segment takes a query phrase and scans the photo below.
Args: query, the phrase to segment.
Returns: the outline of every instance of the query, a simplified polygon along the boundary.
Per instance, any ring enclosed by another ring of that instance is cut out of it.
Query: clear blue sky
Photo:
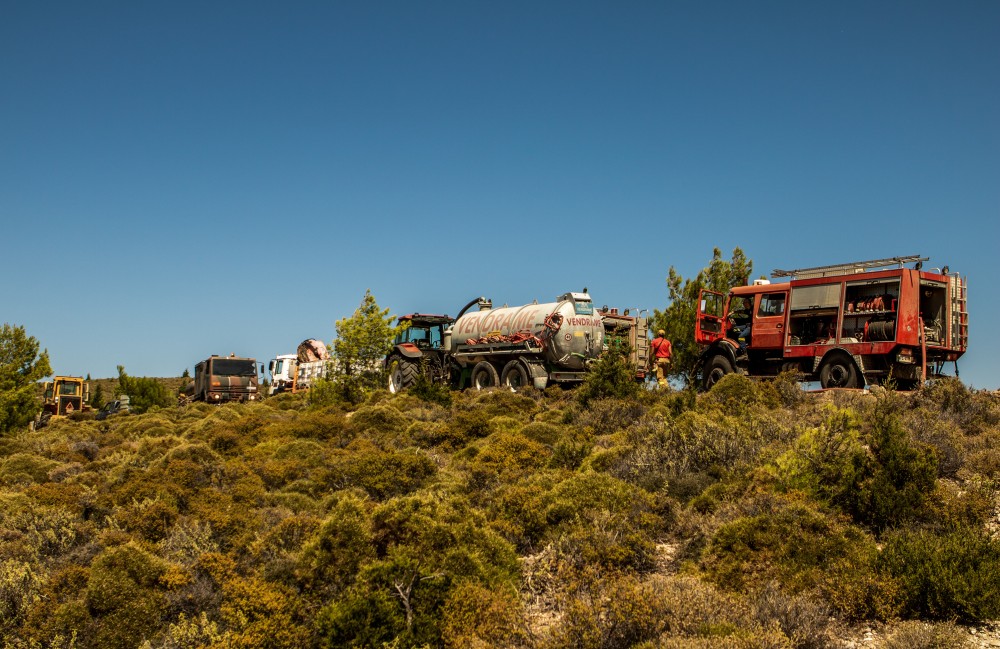
[[[1000,271],[1000,3],[994,2],[317,2],[178,2],[7,2],[0,11],[0,214],[5,276],[0,282],[0,321],[23,325],[48,348],[56,372],[111,377],[119,363],[132,375],[175,376],[212,353],[267,357],[292,351],[305,337],[334,338],[334,321],[352,313],[368,287],[393,312],[454,312],[475,295],[514,305],[588,287],[597,303],[663,309],[670,265],[687,277],[708,263],[713,247],[745,249],[757,272],[917,253],[969,276],[972,342],[959,370],[975,388],[1000,388]]]

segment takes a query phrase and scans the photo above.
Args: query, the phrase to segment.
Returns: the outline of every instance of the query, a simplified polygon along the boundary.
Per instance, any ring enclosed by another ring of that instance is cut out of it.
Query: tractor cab
[[[394,345],[415,351],[419,350],[438,349],[442,347],[445,329],[454,322],[454,319],[446,315],[416,314],[402,315],[398,320],[398,324],[408,323],[407,327],[397,335]]]

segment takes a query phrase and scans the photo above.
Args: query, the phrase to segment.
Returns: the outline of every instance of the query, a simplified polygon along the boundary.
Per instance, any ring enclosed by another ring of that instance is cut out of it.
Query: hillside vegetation
[[[994,394],[971,391],[955,380],[939,381],[917,394],[803,393],[790,378],[760,384],[729,374],[710,393],[644,392],[628,398],[603,398],[600,390],[446,393],[424,384],[400,396],[377,391],[357,406],[336,400],[333,392],[276,396],[259,404],[154,408],[142,415],[56,421],[43,430],[0,437],[0,637],[4,648],[440,647],[585,648],[834,647],[842,624],[902,618],[935,622],[907,627],[894,646],[945,646],[966,637],[952,625],[1000,618],[1000,543],[996,538],[997,480],[1000,476],[1000,404]]]

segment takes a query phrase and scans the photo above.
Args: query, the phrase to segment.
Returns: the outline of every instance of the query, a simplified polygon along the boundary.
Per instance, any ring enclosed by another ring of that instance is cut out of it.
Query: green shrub
[[[761,407],[771,409],[780,407],[779,393],[771,382],[757,382],[739,373],[733,372],[721,378],[701,400],[704,405],[710,407],[721,407],[725,412],[733,414],[741,414],[753,409]]]
[[[654,535],[663,523],[656,511],[656,503],[653,497],[635,486],[605,474],[592,472],[573,475],[555,486],[545,499],[545,514],[548,527],[546,538],[561,545],[568,560],[579,565],[592,564],[614,568],[648,569],[653,565],[655,550]]]
[[[422,452],[414,450],[398,451],[383,451],[371,448],[364,448],[351,453],[336,456],[330,461],[328,481],[337,489],[360,487],[375,499],[384,499],[409,493],[421,487],[437,473],[437,466],[432,459]]]
[[[318,628],[324,647],[364,648],[384,646],[406,630],[405,613],[399,604],[397,597],[386,591],[369,591],[358,589],[326,605],[318,614]]]
[[[410,424],[410,419],[391,406],[377,405],[373,406],[363,406],[354,413],[350,419],[351,427],[359,433],[378,436],[389,436],[402,434]]]
[[[92,567],[87,587],[86,602],[96,622],[95,641],[97,646],[112,648],[133,649],[138,639],[151,637],[160,627],[161,616],[167,604],[166,591],[159,581],[169,569],[166,563],[136,545],[128,544],[108,550],[97,558]]]
[[[931,448],[911,443],[888,399],[881,399],[873,412],[872,428],[867,438],[870,456],[856,490],[846,496],[846,509],[859,521],[877,531],[927,517],[936,501],[936,479],[938,474],[936,456]]]
[[[494,488],[503,483],[513,482],[532,471],[546,465],[552,453],[547,447],[520,434],[510,434],[498,433],[488,438],[475,456],[469,463],[469,483],[471,488],[479,490]]]
[[[903,530],[889,534],[878,565],[902,583],[903,613],[909,616],[938,620],[957,620],[971,622],[996,619],[1000,614],[1000,543],[978,528],[957,527],[938,533],[928,530]]]
[[[16,453],[0,461],[0,483],[7,484],[41,483],[48,481],[48,472],[58,466],[58,462],[29,453]]]
[[[846,508],[855,497],[867,463],[867,452],[861,440],[859,423],[853,411],[832,409],[819,427],[808,429],[795,440],[791,448],[775,461],[775,472],[781,486],[788,490],[797,489],[807,492],[825,502],[838,505]]]
[[[889,616],[896,611],[895,592],[891,583],[877,577],[875,562],[878,554],[873,538],[836,515],[826,515],[807,502],[787,498],[761,502],[760,511],[725,524],[716,531],[701,558],[701,567],[712,581],[725,589],[735,591],[765,587],[772,582],[793,595],[813,590],[823,593],[830,605],[848,617]]]
[[[623,349],[612,349],[607,351],[591,364],[582,384],[576,391],[576,399],[585,406],[593,400],[607,398],[626,399],[635,399],[639,394],[642,386],[636,379],[636,368],[629,360],[627,347]]]
[[[370,518],[362,501],[351,496],[339,500],[331,511],[329,516],[307,540],[297,561],[296,574],[303,590],[329,595],[334,595],[342,592],[353,583],[362,564],[375,558]]]

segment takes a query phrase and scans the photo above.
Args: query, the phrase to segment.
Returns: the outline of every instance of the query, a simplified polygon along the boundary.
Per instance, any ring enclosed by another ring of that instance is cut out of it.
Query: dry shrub
[[[569,647],[604,649],[639,647],[648,648],[729,647],[742,649],[761,648],[788,649],[799,646],[773,621],[759,621],[753,610],[736,597],[722,593],[695,578],[654,576],[644,581],[629,575],[583,575],[567,578],[568,587],[561,595],[558,603],[559,619],[550,636],[540,643],[543,649]]]
[[[492,489],[504,483],[512,483],[525,475],[546,465],[551,454],[550,450],[543,445],[520,434],[497,433],[489,437],[469,463],[469,487],[476,490]]]
[[[0,461],[0,484],[14,485],[46,482],[49,478],[49,472],[58,466],[58,462],[29,453],[16,453]]]
[[[520,433],[526,437],[547,446],[552,447],[562,438],[571,435],[573,431],[566,431],[561,427],[553,424],[534,422],[526,425],[520,428]]]
[[[971,647],[968,633],[951,622],[946,622],[935,624],[917,621],[906,621],[901,623],[878,645],[878,649],[961,649]]]
[[[967,453],[964,465],[965,473],[977,474],[986,478],[995,479],[1000,478],[1000,428],[994,428],[967,442]]]
[[[573,475],[556,485],[545,497],[546,538],[555,542],[568,562],[578,566],[590,564],[612,568],[646,570],[652,567],[655,561],[655,549],[654,536],[663,528],[663,522],[658,513],[658,503],[653,496],[635,486],[605,474],[591,472]]]
[[[448,595],[442,611],[442,642],[447,649],[485,649],[489,647],[512,649],[531,647],[530,634],[526,626],[523,606],[514,591],[508,588],[490,588],[474,581],[461,581]]]
[[[491,390],[480,392],[468,391],[463,394],[465,398],[459,407],[485,411],[490,417],[501,416],[511,416],[526,421],[539,410],[539,405],[533,398],[522,392],[515,393],[508,390]]]
[[[390,439],[394,436],[404,433],[411,420],[394,407],[382,404],[371,406],[364,406],[358,409],[350,418],[350,426],[359,434],[365,434],[370,437],[382,437]]]
[[[213,538],[213,531],[210,524],[193,518],[186,518],[177,522],[160,544],[160,548],[164,555],[173,562],[187,566],[192,566],[204,553],[216,553],[220,550],[218,544]]]
[[[812,598],[804,594],[790,595],[782,591],[773,581],[749,595],[749,606],[754,616],[762,627],[766,628],[775,623],[796,649],[824,649],[837,646],[836,630],[831,623],[831,609],[823,602]]]
[[[590,400],[586,407],[578,407],[572,413],[572,422],[574,426],[593,429],[595,435],[609,435],[634,425],[643,418],[647,410],[645,405],[637,400],[629,399],[616,399],[611,398]]]
[[[905,414],[903,421],[915,440],[934,448],[936,457],[938,461],[938,475],[944,477],[955,477],[963,466],[965,451],[965,436],[961,428],[956,422],[938,418],[934,412],[923,408]]]
[[[158,542],[166,538],[177,517],[177,507],[172,503],[168,503],[158,498],[139,501],[118,509],[113,516],[117,522],[126,530],[138,536],[139,540]]]
[[[330,458],[326,478],[329,485],[335,489],[359,487],[376,499],[384,499],[409,493],[425,485],[427,481],[437,473],[437,465],[427,454],[415,449],[396,451],[384,451],[370,445],[359,445],[350,452],[342,452]]]

